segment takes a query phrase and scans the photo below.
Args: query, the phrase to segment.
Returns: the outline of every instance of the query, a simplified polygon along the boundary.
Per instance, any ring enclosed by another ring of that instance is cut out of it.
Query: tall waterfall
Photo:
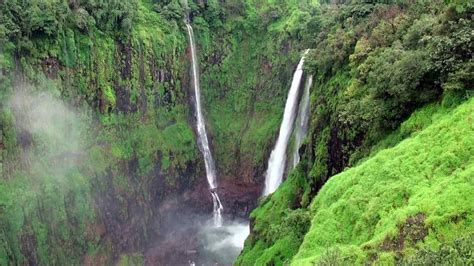
[[[193,29],[189,23],[189,18],[186,22],[186,24],[191,51],[192,67],[191,73],[195,96],[196,123],[199,147],[204,157],[207,180],[209,185],[213,203],[213,215],[215,226],[222,226],[222,215],[223,207],[216,190],[217,186],[216,175],[216,171],[214,162],[209,145],[207,134],[205,126],[205,121],[202,112],[200,94],[200,90],[199,73]]]
[[[300,61],[294,74],[287,100],[285,106],[284,114],[279,133],[278,139],[269,159],[265,182],[264,196],[273,193],[278,187],[281,184],[286,162],[286,153],[288,142],[290,138],[293,127],[298,100],[299,89],[303,73],[304,56],[310,51],[306,50]]]
[[[313,81],[313,77],[311,74],[306,80],[305,89],[302,98],[300,102],[296,126],[295,127],[295,136],[293,158],[293,169],[299,162],[300,158],[299,153],[299,149],[307,132],[308,128],[309,116],[309,107],[310,89],[312,85]]]

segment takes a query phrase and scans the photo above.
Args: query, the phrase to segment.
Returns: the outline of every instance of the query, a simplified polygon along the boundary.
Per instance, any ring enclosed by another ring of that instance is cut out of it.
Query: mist
[[[76,111],[67,105],[52,91],[40,91],[29,85],[24,85],[15,88],[8,105],[12,111],[14,127],[17,132],[17,141],[21,148],[21,159],[26,170],[30,170],[35,175],[44,173],[53,174],[56,176],[63,176],[68,168],[77,166],[86,154],[85,149],[86,127],[84,122]]]
[[[156,220],[159,220],[159,228],[156,227],[158,235],[148,249],[146,256],[146,265],[154,265],[162,263],[169,265],[231,265],[241,251],[245,240],[249,233],[249,225],[247,221],[238,219],[232,220],[224,215],[223,224],[217,227],[211,214],[212,208],[211,202],[209,202],[209,208],[208,212],[197,212],[196,209],[192,208],[182,195],[180,195],[170,201],[161,203],[159,209]]]
[[[232,265],[235,260],[240,253],[243,247],[245,239],[246,239],[250,232],[249,226],[248,222],[240,221],[227,221],[220,227],[215,227],[212,223],[208,223],[203,226],[200,231],[199,234],[202,246],[203,257],[205,258],[207,263],[212,264],[216,263],[226,265]]]
[[[242,249],[245,239],[249,233],[248,221],[233,221],[225,217],[222,226],[216,226],[212,218],[212,202],[207,192],[207,186],[201,189],[193,187],[192,192],[199,198],[205,195],[203,202],[208,201],[209,206],[196,207],[195,197],[189,197],[189,191],[174,192],[163,197],[155,196],[154,205],[143,206],[139,208],[120,202],[121,191],[116,187],[107,185],[121,173],[98,172],[91,159],[92,147],[97,147],[101,149],[100,157],[108,157],[107,143],[98,144],[98,139],[93,137],[91,133],[94,128],[100,132],[105,129],[93,125],[90,113],[84,108],[78,108],[70,105],[60,98],[60,93],[53,89],[40,89],[30,85],[16,86],[6,105],[9,110],[14,129],[16,133],[17,153],[15,172],[25,177],[28,184],[27,193],[34,193],[35,197],[21,204],[28,206],[35,201],[45,201],[52,198],[56,208],[48,211],[49,220],[53,221],[48,233],[48,237],[57,238],[57,228],[65,222],[60,218],[63,213],[74,214],[82,223],[93,224],[95,228],[105,228],[101,231],[94,231],[102,242],[124,243],[134,248],[119,250],[114,255],[121,256],[125,254],[132,255],[139,250],[143,252],[144,264],[151,265],[165,263],[169,265],[215,265],[231,265]],[[163,185],[159,180],[165,177],[160,173],[155,171],[152,178],[156,183]],[[81,232],[72,224],[67,230],[85,236],[86,231]],[[145,240],[141,234],[142,230],[148,230],[149,239]],[[122,210],[128,214],[127,219],[121,218]],[[90,211],[89,215],[81,213],[80,208]],[[131,198],[140,196],[139,192],[127,196]],[[80,199],[81,207],[76,206],[75,198]],[[32,212],[27,216],[36,216],[38,213]],[[127,181],[135,177],[126,175]],[[141,239],[141,244],[137,244],[136,239]],[[107,162],[104,167],[110,167]],[[85,255],[87,261],[91,259]],[[116,259],[111,257],[112,263]]]

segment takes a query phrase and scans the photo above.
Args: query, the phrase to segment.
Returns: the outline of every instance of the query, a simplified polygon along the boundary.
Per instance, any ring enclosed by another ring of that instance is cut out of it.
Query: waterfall
[[[310,89],[312,85],[313,81],[313,77],[311,74],[307,79],[305,85],[305,89],[302,98],[300,102],[297,121],[295,131],[295,137],[293,157],[293,169],[298,164],[300,159],[299,152],[300,147],[307,132],[309,119],[309,107]]]
[[[286,160],[286,152],[288,143],[293,127],[298,100],[299,89],[303,73],[304,56],[310,51],[306,50],[300,61],[294,74],[287,100],[285,106],[284,114],[280,129],[278,138],[275,146],[271,153],[266,174],[264,196],[273,193],[278,187],[282,181],[282,177],[284,172]]]
[[[191,51],[192,67],[191,75],[195,96],[196,124],[198,136],[198,142],[200,150],[204,157],[206,174],[213,202],[213,215],[215,226],[221,226],[222,222],[222,215],[223,207],[216,190],[217,186],[216,177],[216,171],[214,162],[209,145],[207,134],[205,126],[205,121],[202,112],[200,94],[199,72],[195,44],[193,29],[189,23],[189,17],[185,23],[186,23]]]

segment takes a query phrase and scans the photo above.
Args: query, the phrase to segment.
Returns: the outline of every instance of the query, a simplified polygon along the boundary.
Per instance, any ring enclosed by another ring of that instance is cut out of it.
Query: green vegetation
[[[472,177],[474,173],[474,126],[473,122],[474,106],[472,99],[454,110],[441,114],[434,118],[430,126],[392,148],[381,151],[362,164],[333,177],[324,185],[310,207],[313,216],[312,225],[292,263],[296,265],[311,265],[333,261],[361,264],[368,261],[378,263],[392,263],[403,256],[410,256],[420,248],[436,250],[444,243],[450,243],[461,237],[473,233],[473,215],[474,205],[471,200],[474,193],[474,185]],[[469,257],[459,259],[473,259]]]
[[[415,0],[371,1],[347,0],[263,1],[259,0],[193,1],[189,0],[190,15],[196,36],[200,62],[203,107],[220,180],[243,182],[250,186],[263,182],[266,161],[278,129],[293,70],[304,49],[312,49],[305,62],[305,72],[316,78],[311,93],[311,123],[301,162],[275,194],[261,200],[260,205],[251,215],[252,231],[236,264],[246,265],[378,263],[382,264],[407,263],[472,263],[472,205],[472,99],[463,104],[472,95],[474,42],[472,33],[474,5],[469,1]],[[204,168],[192,128],[186,35],[183,20],[185,12],[179,0],[147,0],[115,1],[9,0],[0,5],[0,213],[0,264],[143,264],[143,249],[156,234],[157,207],[164,198],[177,194],[202,182]]]
[[[0,113],[2,172],[0,183],[0,264],[80,264],[85,261],[114,262],[122,250],[113,247],[122,234],[121,225],[137,226],[134,235],[125,236],[144,244],[149,236],[154,200],[161,200],[166,190],[176,190],[192,184],[203,169],[192,129],[188,122],[189,112],[187,91],[182,87],[186,80],[187,61],[183,54],[188,42],[180,24],[166,20],[153,10],[153,3],[146,1],[50,1],[5,1],[0,8]],[[188,169],[192,165],[197,169],[191,175]],[[132,218],[136,211],[142,212],[139,218]],[[15,98],[19,101],[19,108],[15,107]],[[105,228],[113,228],[117,230],[105,232]],[[30,106],[37,112],[29,112]],[[107,215],[113,215],[113,221]]]
[[[301,218],[302,225],[293,227],[285,221],[294,215],[307,214],[314,220],[319,218],[310,205],[328,179],[350,167],[366,165],[379,151],[395,146],[426,128],[440,116],[451,111],[455,106],[469,97],[473,79],[471,68],[473,51],[471,30],[473,25],[469,18],[473,11],[471,4],[416,1],[386,1],[378,3],[355,1],[321,1],[321,5],[313,6],[309,12],[313,16],[303,21],[305,30],[301,34],[302,42],[312,49],[306,61],[305,70],[316,76],[311,95],[311,115],[310,130],[302,161],[278,191],[265,200],[251,213],[253,229],[236,264],[279,265],[289,263],[298,252],[305,232],[305,218]],[[363,258],[372,263],[380,250],[373,248],[370,252],[361,247],[347,246],[343,249],[326,250],[323,242],[320,251],[339,255],[320,259],[323,264],[344,264],[344,259],[359,259],[360,252],[365,252]],[[309,231],[335,241],[343,237],[343,227],[326,228],[322,224],[317,231]],[[321,224],[329,223],[336,214],[332,213],[321,220]],[[298,231],[294,238],[275,232]],[[385,219],[387,214],[368,211],[368,215],[377,215]],[[373,194],[366,194],[362,199],[370,200]],[[341,208],[351,209],[346,200]],[[464,158],[465,165],[472,158]],[[469,218],[462,217],[463,222],[467,223]],[[402,123],[417,109],[408,121]],[[428,150],[419,157],[428,156]],[[388,259],[388,250],[382,255]],[[400,253],[396,258],[410,254]],[[465,227],[466,233],[473,229]],[[391,197],[387,202],[398,199]],[[357,230],[363,230],[362,223]],[[393,227],[391,233],[395,234]]]
[[[243,253],[237,260],[236,264],[241,265],[249,265],[253,264],[260,265],[276,264],[280,265],[285,263],[290,258],[296,254],[305,234],[309,228],[311,219],[309,212],[304,209],[292,210],[299,207],[298,195],[308,188],[302,169],[302,164],[301,162],[288,178],[271,197],[266,198],[261,202],[260,207],[254,210],[251,215],[251,220],[254,225],[253,232],[247,240]]]
[[[452,254],[451,261],[466,262],[473,260],[466,251],[472,249],[472,243],[461,237],[474,231],[471,214],[474,206],[470,200],[474,194],[472,179],[474,173],[472,144],[474,140],[472,118],[474,107],[474,99],[458,107],[444,107],[440,104],[429,105],[417,111],[392,134],[375,146],[369,159],[331,178],[323,187],[308,209],[302,208],[299,197],[309,188],[303,171],[307,164],[304,160],[273,195],[262,202],[260,207],[253,211],[251,216],[254,224],[253,232],[246,242],[243,254],[238,259],[237,264],[245,265],[250,264],[264,265],[273,263],[280,265],[288,262],[298,253],[293,261],[294,265],[307,264],[339,265],[370,262],[393,263],[397,260],[432,262],[436,261],[448,263],[448,257],[444,258],[441,254]],[[297,223],[289,222],[298,216]],[[312,226],[308,233],[310,218]]]

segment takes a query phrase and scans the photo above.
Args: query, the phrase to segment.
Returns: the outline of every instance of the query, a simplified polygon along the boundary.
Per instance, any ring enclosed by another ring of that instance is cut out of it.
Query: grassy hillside
[[[277,265],[288,263],[295,256],[291,263],[298,265],[328,264],[333,265],[375,262],[394,264],[396,260],[402,259],[407,262],[435,262],[450,254],[453,262],[461,258],[465,264],[473,259],[466,252],[472,248],[473,219],[472,215],[474,206],[470,199],[474,196],[473,170],[474,154],[473,150],[474,132],[473,117],[474,100],[472,99],[456,108],[448,104],[432,104],[418,110],[395,131],[373,147],[370,156],[355,166],[331,178],[323,187],[308,209],[300,207],[300,195],[309,187],[305,174],[308,161],[303,161],[273,195],[261,202],[261,206],[251,213],[252,233],[247,241],[242,255],[237,260],[238,265],[265,265],[273,263]]]
[[[338,264],[375,262],[385,264],[392,264],[402,257],[413,255],[418,249],[438,250],[443,243],[452,243],[459,238],[472,235],[464,241],[472,241],[474,230],[474,178],[474,98],[454,110],[436,114],[431,125],[408,138],[392,148],[382,150],[363,163],[331,178],[323,187],[311,205],[312,223],[297,254],[292,261],[292,265],[308,265],[334,263]],[[444,263],[472,263],[472,254],[457,254],[454,248],[451,256],[440,257]],[[417,117],[413,117],[405,123],[413,123]],[[460,255],[466,256],[461,261]]]
[[[309,134],[300,152],[303,156],[299,165],[275,193],[262,201],[260,205],[251,215],[251,234],[236,264],[245,265],[253,263],[279,265],[290,261],[297,253],[310,224],[312,210],[310,204],[328,180],[346,169],[359,165],[382,149],[394,146],[427,124],[423,119],[441,110],[440,101],[446,106],[449,102],[458,103],[470,95],[473,79],[472,73],[473,37],[470,33],[473,23],[469,18],[474,10],[472,4],[456,1],[403,1],[365,2],[349,1],[321,1],[319,5],[312,7],[311,16],[304,21],[306,30],[302,34],[302,40],[311,50],[305,62],[306,73],[315,76],[311,93]],[[413,118],[403,124],[413,112]],[[297,232],[290,236],[287,232]]]

